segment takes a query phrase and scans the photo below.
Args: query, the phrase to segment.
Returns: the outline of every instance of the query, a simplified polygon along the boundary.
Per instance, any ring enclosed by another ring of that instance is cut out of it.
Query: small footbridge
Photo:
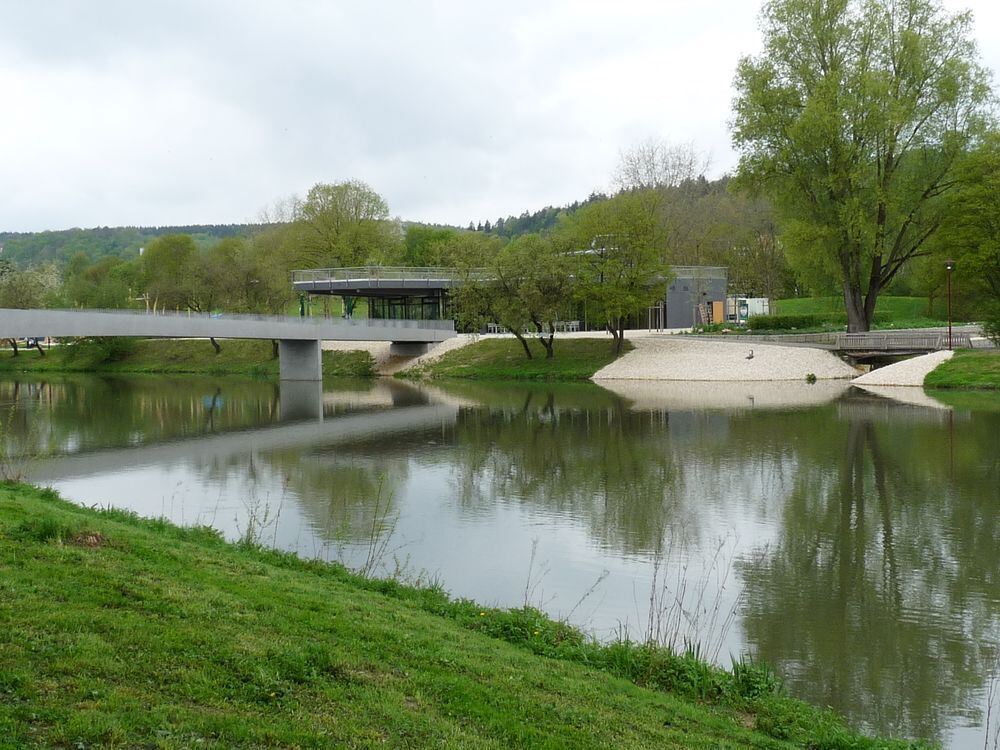
[[[803,346],[826,349],[854,359],[863,359],[876,357],[916,355],[953,348],[974,348],[973,337],[979,332],[977,328],[966,326],[948,333],[947,329],[917,329],[860,333],[827,333],[754,335],[751,340],[763,342],[795,346]]]
[[[270,339],[279,341],[280,374],[281,380],[322,380],[321,342],[325,340],[350,341],[386,341],[401,350],[409,353],[455,336],[454,322],[450,320],[358,320],[226,314],[209,314],[90,310],[0,309],[0,338],[49,337],[102,337]]]

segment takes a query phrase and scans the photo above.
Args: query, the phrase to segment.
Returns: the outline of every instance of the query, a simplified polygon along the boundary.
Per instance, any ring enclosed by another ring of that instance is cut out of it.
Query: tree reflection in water
[[[841,403],[838,420],[798,442],[800,462],[791,493],[783,505],[778,541],[762,555],[747,559],[740,567],[749,589],[743,622],[747,638],[762,658],[778,667],[794,694],[815,703],[832,706],[860,724],[882,733],[941,739],[956,715],[979,723],[983,685],[995,658],[998,615],[996,576],[1000,559],[994,510],[997,499],[997,463],[982,450],[996,428],[996,420],[982,419],[963,423],[959,441],[936,420],[907,419],[920,414],[906,408],[856,398]],[[957,459],[953,479],[948,478],[947,459],[952,451]]]

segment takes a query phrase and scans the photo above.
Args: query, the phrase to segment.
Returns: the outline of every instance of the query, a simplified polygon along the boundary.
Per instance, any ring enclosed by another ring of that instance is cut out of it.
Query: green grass
[[[243,340],[218,340],[222,350],[218,355],[208,340],[144,339],[95,339],[51,347],[43,358],[36,350],[22,350],[17,357],[0,354],[0,372],[45,372],[162,373],[187,373],[221,375],[230,374],[264,378],[278,377],[279,361],[273,358],[271,341]],[[324,376],[362,377],[374,375],[374,363],[369,353],[361,351],[343,352],[324,351],[322,355]]]
[[[402,373],[403,377],[453,378],[492,380],[537,380],[564,381],[585,380],[614,360],[613,341],[609,338],[582,338],[560,339],[556,337],[553,360],[546,360],[544,350],[538,342],[529,340],[534,357],[528,360],[520,343],[514,338],[485,339],[446,353],[439,359],[424,367]],[[633,348],[626,340],[624,352]]]
[[[884,328],[935,327],[947,322],[946,308],[942,301],[938,299],[932,310],[929,300],[923,297],[909,297],[880,295],[876,305],[876,327]],[[844,302],[841,296],[823,297],[795,298],[775,301],[775,313],[779,315],[799,315],[844,313]]]
[[[336,565],[312,562],[248,545],[230,545],[205,528],[180,529],[162,521],[143,521],[127,513],[79,508],[61,500],[53,491],[3,483],[0,494],[0,748],[327,748],[331,747],[480,748],[894,748],[906,745],[856,736],[832,715],[783,696],[772,673],[756,664],[738,662],[731,673],[710,667],[693,657],[630,644],[602,646],[531,609],[505,611],[449,599],[441,591],[363,579]]]
[[[957,350],[953,357],[941,364],[926,376],[924,383],[925,387],[944,389],[965,389],[1000,390],[1000,351],[987,351]]]

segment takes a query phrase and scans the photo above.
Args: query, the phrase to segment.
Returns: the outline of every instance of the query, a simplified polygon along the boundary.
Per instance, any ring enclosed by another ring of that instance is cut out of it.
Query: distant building
[[[367,299],[369,316],[376,319],[400,319],[429,320],[450,318],[449,291],[462,282],[455,268],[368,267],[298,270],[293,272],[293,286],[299,294],[340,296],[348,299],[360,297]],[[687,328],[696,323],[724,322],[728,270],[724,267],[678,266],[672,268],[675,277],[668,283],[663,282],[663,297],[644,312],[639,312],[629,323],[629,328],[637,329]],[[603,321],[591,320],[585,302],[576,313],[579,320],[569,321],[574,329],[602,329]]]

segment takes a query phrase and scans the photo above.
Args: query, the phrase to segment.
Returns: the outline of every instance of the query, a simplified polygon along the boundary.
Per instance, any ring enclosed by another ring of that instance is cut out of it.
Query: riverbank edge
[[[963,350],[956,350],[954,356],[940,364],[926,375],[923,381],[923,386],[930,390],[965,391],[1000,391],[1000,350]]]
[[[637,746],[718,747],[915,748],[924,745],[864,737],[846,729],[838,716],[782,695],[770,670],[744,661],[728,672],[686,655],[632,643],[597,644],[582,633],[531,608],[505,610],[449,597],[438,587],[425,588],[358,576],[336,563],[315,562],[255,545],[252,534],[240,544],[227,543],[208,528],[183,528],[121,511],[81,508],[49,489],[0,483],[0,567],[6,568],[0,603],[0,694],[0,748],[147,741],[159,747],[222,747],[304,740],[313,732],[339,726],[342,734],[324,741],[412,743],[416,732],[455,748],[482,744],[598,746],[644,738]],[[387,714],[385,704],[399,693],[420,716]],[[350,638],[375,653],[353,653],[342,645]],[[240,635],[237,645],[212,642],[232,630]],[[343,728],[340,707],[363,724]],[[354,674],[354,661],[379,674]],[[364,641],[360,633],[375,634],[377,642]]]
[[[17,357],[0,355],[0,374],[11,373],[35,374],[56,373],[129,374],[154,374],[233,375],[259,379],[278,379],[280,362],[274,358],[271,342],[251,340],[220,340],[221,351],[216,353],[209,340],[123,339],[111,343],[88,341],[63,344],[49,348],[43,357],[36,349],[22,349]],[[323,377],[375,377],[375,364],[369,352],[356,350],[346,351],[322,351]]]
[[[533,354],[532,360],[527,358],[521,345],[514,337],[483,337],[443,351],[439,356],[434,356],[433,350],[419,362],[395,373],[394,377],[407,380],[449,380],[581,382],[589,381],[601,369],[616,359],[612,340],[607,334],[590,336],[557,337],[554,342],[554,357],[546,360],[544,347],[532,339],[527,340]],[[634,349],[633,343],[626,338],[621,357]]]

